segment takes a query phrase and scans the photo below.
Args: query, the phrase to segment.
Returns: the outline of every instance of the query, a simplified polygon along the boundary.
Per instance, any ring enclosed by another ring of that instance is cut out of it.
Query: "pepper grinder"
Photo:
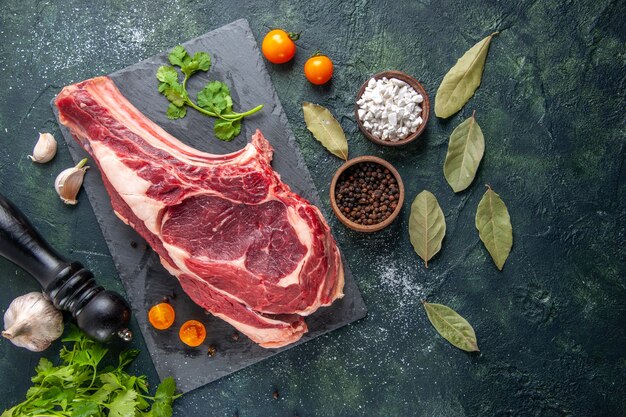
[[[69,311],[76,320],[79,328],[92,338],[101,342],[105,342],[115,335],[126,341],[132,340],[132,334],[128,328],[131,312],[129,305],[118,293],[107,290],[97,284],[92,273],[80,263],[67,261],[46,242],[19,209],[4,196],[0,195],[0,255],[10,260],[33,276],[40,284],[45,294],[59,310]]]

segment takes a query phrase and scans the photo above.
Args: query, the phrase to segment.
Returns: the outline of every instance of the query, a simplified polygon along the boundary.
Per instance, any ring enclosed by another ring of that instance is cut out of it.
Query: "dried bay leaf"
[[[426,189],[416,196],[411,206],[411,211],[409,221],[409,229],[410,239],[415,251],[425,262],[426,267],[428,267],[428,261],[436,254],[440,251],[442,242],[445,235],[446,229],[445,217],[441,208],[435,196]]]
[[[459,192],[466,189],[473,181],[479,165],[484,153],[485,146],[483,133],[475,118],[475,111],[471,117],[462,122],[452,133],[450,137],[448,149],[444,166],[444,174],[447,181],[455,192]]]
[[[463,106],[473,95],[480,84],[485,62],[492,37],[499,32],[494,32],[476,44],[465,53],[448,72],[444,77],[437,92],[435,100],[435,113],[437,117],[444,118],[449,117],[459,111]]]
[[[475,222],[480,238],[487,249],[499,270],[502,270],[505,262],[511,250],[513,238],[509,213],[505,204],[498,194],[493,191],[489,185],[488,188],[478,205],[476,213]]]
[[[346,137],[338,121],[332,115],[328,109],[313,103],[303,102],[303,108],[304,118],[308,129],[319,142],[329,151],[333,154],[344,160],[348,160],[348,145]]]
[[[478,352],[479,350],[477,343],[477,339],[473,328],[465,319],[452,309],[441,304],[422,302],[431,323],[438,333],[456,347],[468,352]]]

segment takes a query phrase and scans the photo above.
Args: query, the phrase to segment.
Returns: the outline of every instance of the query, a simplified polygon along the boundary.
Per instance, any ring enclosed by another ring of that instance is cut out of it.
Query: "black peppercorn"
[[[375,163],[365,162],[350,167],[338,178],[335,194],[335,199],[341,213],[352,222],[364,225],[371,225],[379,223],[388,218],[397,208],[398,192],[397,182],[389,170]]]
[[[214,357],[217,352],[217,348],[213,345],[209,345],[207,352],[207,355],[210,357]]]

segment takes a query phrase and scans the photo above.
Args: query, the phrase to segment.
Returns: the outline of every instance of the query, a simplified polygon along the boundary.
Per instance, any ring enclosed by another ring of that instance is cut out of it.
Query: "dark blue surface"
[[[51,187],[57,173],[72,163],[64,144],[53,162],[36,167],[27,159],[39,130],[58,131],[48,103],[63,85],[120,69],[242,17],[247,18],[258,41],[274,25],[303,32],[294,63],[267,67],[327,213],[329,182],[341,162],[325,151],[310,135],[303,123],[302,100],[325,105],[337,116],[348,136],[351,157],[368,154],[384,157],[397,167],[407,188],[404,210],[391,228],[367,237],[348,231],[333,218],[329,219],[368,306],[368,318],[288,351],[183,396],[175,406],[177,416],[399,416],[623,416],[626,409],[626,171],[624,167],[626,87],[626,4],[620,0],[524,1],[395,1],[379,0],[300,2],[276,1],[216,2],[198,1],[65,1],[3,0],[0,13],[0,192],[12,198],[60,251],[90,265],[108,288],[123,290],[87,198],[81,193],[78,207],[63,207]],[[364,139],[353,120],[355,93],[370,74],[393,68],[416,76],[433,100],[440,80],[461,54],[495,29],[502,32],[492,42],[481,87],[462,111],[444,122],[431,117],[422,140],[404,149],[383,149]],[[467,191],[455,196],[445,181],[442,170],[449,134],[475,110],[487,147],[475,181]],[[503,272],[498,272],[478,237],[473,215],[488,182],[510,208],[515,243]],[[424,188],[435,194],[446,216],[448,230],[441,252],[425,268],[410,246],[407,229],[410,202]],[[434,332],[421,308],[420,298],[449,305],[466,317],[476,330],[482,354],[469,356],[451,346]],[[0,409],[24,397],[37,357],[0,340]],[[336,72],[330,85],[313,87],[302,76],[302,64],[317,48],[334,58]],[[0,308],[4,310],[12,298],[36,288],[35,283],[6,261],[0,260],[0,272],[4,285],[0,297]],[[134,344],[143,350],[132,370],[148,374],[152,384],[158,380],[140,337]],[[56,348],[44,354],[55,357]]]

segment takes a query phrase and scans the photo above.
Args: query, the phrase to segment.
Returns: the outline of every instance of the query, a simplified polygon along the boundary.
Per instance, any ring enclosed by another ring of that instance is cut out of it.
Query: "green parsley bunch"
[[[60,364],[56,366],[46,358],[41,358],[32,378],[33,385],[27,392],[25,401],[3,412],[0,417],[138,417],[171,417],[172,411],[172,401],[180,395],[175,395],[176,386],[173,378],[168,377],[159,385],[154,396],[148,396],[147,378],[143,376],[133,376],[125,372],[124,368],[130,364],[138,354],[139,350],[127,350],[120,354],[116,366],[101,367],[101,362],[109,350],[88,337],[73,326],[62,342],[73,342],[73,347],[63,346],[60,352]]]

